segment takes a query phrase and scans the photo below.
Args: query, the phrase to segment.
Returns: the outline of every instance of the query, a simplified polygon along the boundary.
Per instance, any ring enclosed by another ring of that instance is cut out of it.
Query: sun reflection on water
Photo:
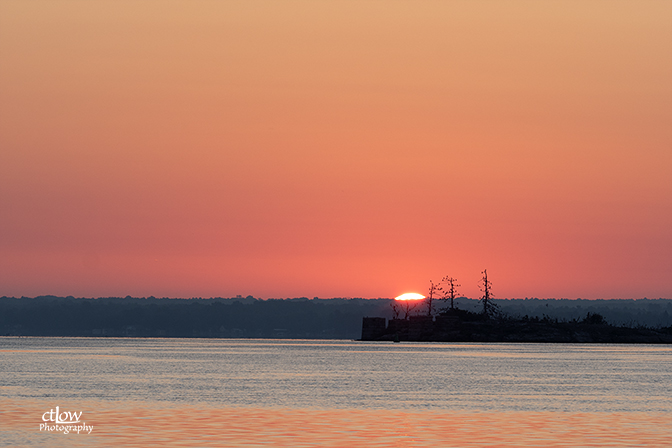
[[[61,403],[61,409],[76,409],[83,412],[83,420],[94,428],[91,434],[39,433],[39,423],[45,407],[43,400],[3,400],[0,425],[4,429],[11,428],[7,435],[15,440],[32,441],[25,446],[59,447],[64,446],[111,446],[142,447],[159,444],[166,447],[268,446],[283,447],[393,447],[398,446],[435,447],[458,446],[462,447],[531,446],[563,447],[629,447],[633,446],[672,447],[672,422],[666,414],[636,413],[493,412],[478,412],[347,410],[236,408],[166,404],[165,406],[135,402],[74,401]]]
[[[670,346],[502,344],[394,344],[297,340],[111,340],[35,338],[0,338],[0,402],[0,445],[53,448],[126,446],[203,447],[318,447],[492,447],[496,446],[595,447],[671,447],[672,441],[669,394],[671,353]],[[54,407],[83,413],[83,421],[94,428],[90,435],[39,432],[42,414]]]

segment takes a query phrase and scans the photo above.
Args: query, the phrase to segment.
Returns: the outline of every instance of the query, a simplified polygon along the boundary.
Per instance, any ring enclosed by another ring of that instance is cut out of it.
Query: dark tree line
[[[260,300],[250,296],[227,299],[218,298],[210,299],[104,298],[93,299],[48,296],[33,298],[0,298],[0,335],[69,336],[137,336],[160,337],[262,337],[358,339],[361,334],[362,317],[394,317],[391,299],[309,299]],[[538,321],[582,321],[587,318],[592,322],[601,319],[613,325],[660,327],[672,327],[672,299],[646,300],[495,299],[490,295],[488,299],[493,307],[497,306],[501,315]],[[439,314],[448,312],[461,313],[470,312],[475,316],[483,315],[483,301],[459,297],[457,280],[446,277],[437,287],[433,299],[444,307],[437,306]],[[415,313],[427,315],[419,305]]]
[[[69,336],[129,336],[152,337],[223,337],[338,338],[351,339],[358,338],[361,332],[362,316],[388,314],[389,301],[385,299],[327,299],[323,300],[293,299],[284,300],[228,299],[174,299],[114,298],[86,299],[46,297],[16,299],[3,297],[0,301],[0,335]]]

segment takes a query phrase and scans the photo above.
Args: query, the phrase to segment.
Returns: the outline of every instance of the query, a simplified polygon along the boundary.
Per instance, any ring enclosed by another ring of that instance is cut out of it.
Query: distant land
[[[474,313],[458,309],[443,312],[436,316],[418,315],[388,320],[380,317],[363,317],[361,341],[377,341],[456,342],[528,342],[551,343],[629,343],[668,344],[672,343],[672,327],[652,328],[637,326],[616,326],[608,323],[601,314],[587,313],[583,319],[576,319],[569,321],[556,319],[546,316],[540,319],[535,317],[488,316],[482,313]]]
[[[393,318],[392,299],[332,298],[259,299],[254,297],[169,299],[165,298],[85,298],[42,296],[33,298],[0,297],[0,335],[11,336],[146,337],[261,338],[361,339],[363,317]],[[492,299],[503,315],[527,320],[532,325],[538,325],[540,321],[558,323],[585,320],[588,314],[602,316],[605,322],[615,327],[659,329],[672,329],[672,299],[648,299],[626,300],[534,299]],[[479,309],[479,300],[458,297],[454,303],[459,310],[475,312]],[[439,302],[438,307],[446,306]]]

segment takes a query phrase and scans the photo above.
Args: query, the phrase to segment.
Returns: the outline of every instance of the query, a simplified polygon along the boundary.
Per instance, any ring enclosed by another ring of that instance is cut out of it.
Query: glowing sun
[[[394,301],[395,300],[401,301],[416,300],[420,300],[425,298],[426,297],[422,295],[417,293],[405,293],[395,297]]]

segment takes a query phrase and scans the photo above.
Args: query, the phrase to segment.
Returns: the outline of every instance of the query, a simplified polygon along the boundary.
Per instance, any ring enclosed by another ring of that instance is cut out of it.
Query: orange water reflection
[[[282,447],[440,447],[457,446],[464,447],[535,446],[556,447],[672,447],[672,422],[668,415],[645,413],[486,412],[478,413],[435,411],[326,410],[238,408],[225,408],[138,402],[67,401],[52,404],[46,400],[3,400],[0,415],[0,427],[7,442],[28,446],[58,447],[63,446],[114,446],[141,447],[160,444],[165,447],[267,446]],[[82,420],[95,428],[90,435],[49,433],[39,432],[40,415],[58,404],[62,410],[83,411]]]

